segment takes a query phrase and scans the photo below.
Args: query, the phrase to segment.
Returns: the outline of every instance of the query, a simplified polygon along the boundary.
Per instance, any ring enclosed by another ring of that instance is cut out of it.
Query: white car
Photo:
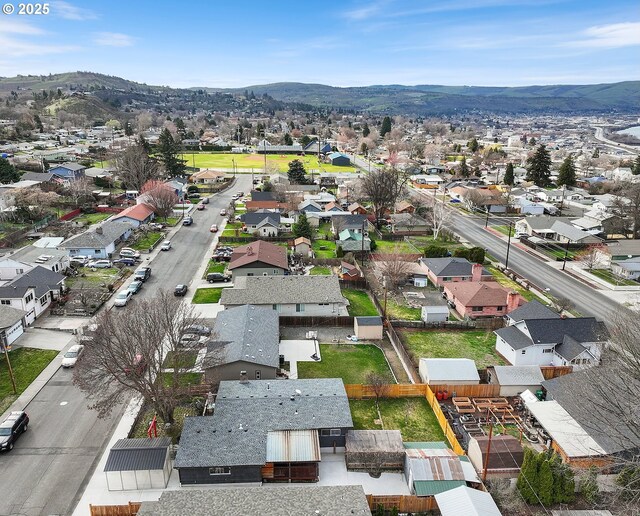
[[[167,251],[171,249],[172,245],[170,240],[165,240],[161,245],[160,250],[163,251]]]
[[[224,217],[225,215],[226,217],[226,209],[221,209],[220,211],[220,215]]]
[[[93,268],[111,268],[113,263],[109,260],[94,260],[96,261],[89,262],[86,267]]]
[[[89,257],[80,255],[69,258],[70,259],[70,263],[73,264],[84,266],[89,262]]]
[[[114,302],[114,306],[119,307],[125,307],[132,297],[132,292],[128,290],[123,290],[116,295]]]
[[[84,348],[84,345],[77,344],[79,345],[72,345],[64,355],[62,361],[62,367],[66,368],[75,366],[77,360]]]
[[[136,258],[134,259],[140,258],[140,252],[135,250],[134,249],[125,247],[121,249],[119,253],[120,257],[121,257]]]

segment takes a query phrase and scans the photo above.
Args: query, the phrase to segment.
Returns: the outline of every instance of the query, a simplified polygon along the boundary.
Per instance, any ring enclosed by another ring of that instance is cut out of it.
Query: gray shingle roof
[[[49,182],[52,179],[53,175],[52,173],[27,172],[22,175],[20,179],[23,181],[28,180],[45,182]]]
[[[67,249],[74,248],[103,248],[121,238],[128,230],[132,229],[132,225],[127,222],[121,222],[109,221],[100,225],[102,233],[97,233],[95,228],[73,237],[62,243],[60,247]]]
[[[104,472],[115,471],[163,470],[164,466],[167,450],[171,443],[171,439],[167,437],[151,438],[119,439],[111,449],[106,463],[104,468]]]
[[[357,322],[359,326],[378,326],[382,325],[382,318],[378,316],[360,316],[356,318]]]
[[[334,215],[331,222],[336,221],[336,225],[340,225],[341,229],[354,228],[361,228],[366,219],[366,215],[354,214],[344,215]]]
[[[533,366],[494,366],[494,370],[499,384],[504,386],[517,385],[539,385],[545,380],[539,366],[531,365]]]
[[[184,424],[179,448],[175,462],[175,468],[251,465],[264,465],[266,460],[267,432],[277,430],[303,430],[327,428],[353,428],[349,404],[341,379],[309,379],[304,380],[263,380],[243,382],[235,381],[222,381],[219,388],[214,415],[203,417],[186,417]]]
[[[371,242],[369,238],[364,238],[364,245],[362,240],[336,240],[336,246],[340,246],[344,252],[361,252],[364,247],[364,251],[370,251],[371,246]]]
[[[182,516],[186,514],[197,516],[224,515],[229,516],[309,516],[320,515],[343,516],[370,516],[371,514],[363,488],[355,485],[345,486],[309,486],[293,486],[225,487],[224,489],[163,491],[159,501],[143,502],[138,512],[138,516]]]
[[[560,318],[560,315],[536,300],[533,300],[507,314],[509,318],[516,322],[525,320],[536,319],[543,319]]]
[[[445,258],[425,258],[421,259],[421,262],[438,277],[471,276],[473,264],[464,258],[447,257]],[[490,275],[490,272],[483,268],[482,275]]]
[[[554,223],[560,221],[569,223],[574,218],[566,217],[537,216],[525,217],[526,222],[531,228],[534,231],[546,230],[550,230]]]
[[[568,361],[570,361],[574,359],[588,349],[585,346],[568,335],[565,335],[562,343],[555,347],[555,351],[557,354]]]
[[[10,256],[10,258],[24,263],[35,264],[35,260],[44,256],[52,256],[53,258],[47,259],[47,264],[56,262],[61,258],[67,256],[67,252],[64,250],[53,248],[44,248],[36,247],[32,245],[28,245],[17,251]]]
[[[85,169],[86,167],[78,163],[69,162],[65,162],[65,163],[51,167],[52,169],[59,168],[64,168],[73,171],[77,171]]]
[[[528,336],[515,326],[508,326],[494,331],[495,334],[499,336],[515,350],[521,350],[534,344],[531,341]]]
[[[247,225],[257,225],[266,220],[267,221],[276,226],[279,226],[281,218],[280,213],[270,212],[266,212],[259,210],[260,211],[246,213],[241,216],[241,220]]]
[[[591,234],[579,229],[572,225],[568,223],[561,221],[557,221],[552,225],[551,229],[557,233],[557,234],[567,238],[575,242],[580,242],[586,239],[588,239],[592,241],[601,240]]]
[[[51,291],[58,291],[61,282],[66,278],[64,276],[41,266],[37,266],[29,271],[15,278],[5,285],[0,288],[0,298],[13,299],[22,298],[29,288],[35,287],[35,295],[39,298]]]
[[[558,344],[562,342],[565,335],[568,335],[578,342],[600,342],[608,338],[608,333],[605,326],[592,317],[586,317],[582,318],[562,318],[525,320],[526,326],[533,342],[537,344],[548,344],[553,343]]]
[[[204,364],[205,368],[242,361],[274,367],[279,367],[279,314],[269,307],[262,307],[250,305],[244,305],[219,312],[214,324],[212,341],[208,343]]]
[[[0,305],[0,329],[8,328],[12,326],[22,319],[26,314],[27,312],[22,310],[5,305]]]
[[[262,305],[308,303],[340,303],[347,304],[341,293],[338,276],[304,276],[296,275],[294,276],[270,276],[240,277],[235,280],[234,288],[223,289],[220,303],[226,306],[249,304]]]
[[[272,191],[260,191],[254,190],[252,191],[251,192],[251,200],[254,201],[267,201],[276,200]]]

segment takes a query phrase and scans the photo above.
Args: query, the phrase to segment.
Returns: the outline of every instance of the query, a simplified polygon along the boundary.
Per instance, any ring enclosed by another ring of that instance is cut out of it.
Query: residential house
[[[310,316],[331,317],[348,315],[347,307],[349,302],[342,296],[338,276],[296,276],[269,276],[239,277],[234,283],[234,287],[223,289],[220,303],[227,308],[240,305],[249,304],[264,306],[270,306],[282,316]]]
[[[316,212],[316,213],[324,211],[324,208],[314,201],[306,200],[301,202],[298,206],[298,210],[303,213]]]
[[[623,240],[611,241],[606,243],[601,256],[603,266],[607,267],[614,262],[622,261],[640,257],[640,239],[629,239],[631,240],[621,239]]]
[[[312,254],[312,246],[311,242],[308,238],[304,237],[299,237],[294,240],[293,247],[294,253],[298,254],[305,257],[310,257]]]
[[[344,215],[340,214],[331,216],[332,231],[337,237],[343,230],[351,230],[356,233],[362,233],[367,230],[368,224],[367,218],[363,215]]]
[[[336,248],[340,247],[344,253],[351,252],[358,253],[371,251],[371,240],[360,232],[349,229],[343,229],[340,233],[336,242]]]
[[[27,325],[32,324],[49,306],[52,300],[58,298],[64,285],[65,276],[41,266],[37,266],[32,269],[21,274],[0,286],[0,306],[4,305],[21,310],[25,312],[24,319]]]
[[[259,237],[273,237],[278,236],[281,229],[281,214],[265,210],[259,210],[254,212],[249,212],[241,215],[241,220],[245,225],[248,232]]]
[[[310,201],[314,202],[319,205],[324,209],[324,206],[329,203],[336,201],[336,197],[332,194],[328,192],[321,192],[316,194],[304,194],[304,201]]]
[[[13,343],[24,333],[26,311],[2,304],[0,307],[0,352],[4,352],[5,349],[10,350]]]
[[[602,239],[569,223],[561,221],[555,221],[551,227],[551,230],[553,234],[553,239],[561,243],[587,245],[592,244],[598,244],[602,243]]]
[[[183,177],[175,177],[171,179],[164,182],[176,195],[179,200],[186,199],[188,190],[188,180]]]
[[[559,319],[560,315],[555,311],[539,302],[538,300],[533,300],[508,313],[505,318],[507,327],[524,320],[541,319]]]
[[[338,152],[331,152],[327,157],[328,162],[334,166],[350,166],[351,162],[349,156]]]
[[[553,318],[543,319],[524,319],[504,328],[499,329],[494,332],[497,336],[496,343],[496,349],[510,364],[518,366],[522,365],[557,366],[572,365],[576,368],[592,366],[599,363],[601,352],[608,339],[608,333],[605,326],[592,317],[572,318],[559,318],[556,313]]]
[[[54,177],[64,181],[74,181],[82,179],[85,177],[85,172],[86,168],[78,163],[66,162],[59,165],[54,166],[49,169],[48,173],[53,175]]]
[[[488,383],[493,384],[500,385],[500,396],[516,396],[527,390],[535,392],[541,388],[544,377],[539,366],[535,365],[527,366],[495,366],[487,368]]]
[[[266,192],[253,190],[251,193],[251,200],[245,202],[245,207],[247,211],[252,211],[265,210],[281,212],[288,210],[290,207],[288,203],[284,202],[279,202],[275,197],[273,192],[268,191]]]
[[[419,373],[423,383],[430,384],[467,385],[476,385],[480,383],[480,379],[476,365],[473,360],[465,358],[420,358],[419,363]]]
[[[469,439],[468,448],[468,458],[478,472],[483,472],[486,465],[487,475],[487,479],[506,478],[518,478],[524,458],[524,450],[522,445],[518,439],[512,435],[506,434],[494,435],[492,436],[474,436]]]
[[[275,379],[279,364],[279,316],[271,307],[244,305],[219,312],[214,323],[211,340],[207,344],[207,352],[203,360],[206,382],[217,386],[221,380],[243,380],[250,379],[260,380]]]
[[[409,201],[403,200],[395,204],[395,213],[398,214],[407,213],[412,214],[415,212],[415,208]]]
[[[288,273],[288,261],[286,248],[264,241],[259,240],[249,244],[235,248],[232,254],[228,268],[231,272],[234,280],[242,276],[260,276],[283,275]]]
[[[138,516],[182,516],[186,514],[195,516],[228,515],[257,516],[321,515],[372,516],[362,485],[325,486],[307,485],[287,486],[286,490],[279,486],[263,486],[228,487],[224,489],[216,489],[198,490],[194,488],[186,490],[164,490],[157,501],[143,501],[138,512]]]
[[[69,257],[67,252],[63,249],[49,248],[44,249],[32,245],[28,245],[11,254],[4,260],[0,260],[0,280],[9,280],[22,273],[32,269],[37,266],[41,266],[56,272],[62,272],[69,267]]]
[[[46,183],[51,182],[54,178],[54,174],[49,172],[45,173],[41,172],[25,172],[20,178],[21,181],[36,181],[39,183]]]
[[[430,230],[431,226],[428,221],[411,212],[403,212],[390,215],[391,225],[391,229],[393,233],[402,232],[414,232],[418,233],[420,232],[424,233]]]
[[[112,180],[115,173],[117,169],[108,167],[107,168],[91,167],[85,170],[85,177],[93,179],[93,180],[98,179]]]
[[[341,212],[343,211],[340,205],[335,202],[330,202],[324,207],[324,211],[327,212]]]
[[[355,203],[349,204],[347,208],[347,211],[354,215],[367,215],[367,210],[363,206],[356,202]]]
[[[154,219],[155,215],[153,208],[150,205],[143,202],[127,208],[109,219],[116,222],[125,222],[136,228],[149,223]]]
[[[109,258],[114,254],[117,244],[128,239],[134,229],[128,222],[118,222],[108,221],[96,227],[88,230],[63,242],[60,247],[67,250],[70,257],[79,256],[87,256],[94,259]]]
[[[575,218],[566,217],[536,216],[526,217],[515,222],[515,231],[517,235],[525,235],[532,236],[544,239],[554,239],[555,232],[551,227],[557,222],[564,222],[569,223]]]
[[[204,169],[191,175],[190,178],[191,181],[196,184],[214,184],[226,181],[225,180],[227,175],[225,172],[217,171],[209,169]]]
[[[343,280],[352,281],[360,279],[363,277],[362,274],[356,265],[351,264],[347,262],[341,261],[339,277]]]
[[[516,292],[503,287],[496,282],[483,282],[451,282],[444,285],[444,293],[450,305],[464,318],[475,319],[481,317],[501,317],[517,308],[523,301],[522,297]]]
[[[481,265],[471,263],[466,258],[447,257],[442,258],[421,258],[420,263],[425,266],[428,278],[434,286],[442,287],[447,283],[469,281],[477,282],[482,281],[491,281],[494,279],[490,272]]]
[[[222,381],[217,392],[214,416],[185,418],[180,443],[174,466],[178,470],[181,485],[283,481],[318,481],[322,448],[344,447],[347,433],[353,426],[349,404],[342,379],[308,379],[304,380],[246,381]]]
[[[514,199],[515,207],[519,213],[529,215],[543,215],[545,211],[545,207],[544,205],[534,201],[532,201],[524,197],[518,197]]]
[[[611,270],[614,275],[627,280],[636,280],[640,279],[640,257],[633,257],[625,260],[611,261]]]

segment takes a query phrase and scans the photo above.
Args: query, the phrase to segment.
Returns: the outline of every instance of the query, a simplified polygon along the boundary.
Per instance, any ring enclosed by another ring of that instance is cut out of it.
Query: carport
[[[167,437],[147,438],[121,439],[117,441],[110,451],[104,470],[109,491],[135,490],[146,489],[162,489],[166,488],[172,468],[172,462],[169,455],[171,440]]]

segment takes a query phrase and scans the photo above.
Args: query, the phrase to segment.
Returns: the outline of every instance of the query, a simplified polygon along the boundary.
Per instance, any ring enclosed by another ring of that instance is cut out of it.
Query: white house
[[[24,319],[26,312],[22,310],[1,304],[0,309],[0,351],[4,351],[5,348],[11,349],[10,347],[24,332]]]
[[[5,260],[0,260],[0,280],[9,280],[37,266],[41,266],[55,272],[61,272],[69,267],[69,256],[65,250],[52,248],[41,248],[30,245],[22,248],[8,256]]]
[[[32,324],[49,306],[52,300],[58,297],[63,286],[65,277],[42,266],[38,266],[21,274],[0,287],[0,305],[9,306],[26,312],[24,317],[26,324]]]

